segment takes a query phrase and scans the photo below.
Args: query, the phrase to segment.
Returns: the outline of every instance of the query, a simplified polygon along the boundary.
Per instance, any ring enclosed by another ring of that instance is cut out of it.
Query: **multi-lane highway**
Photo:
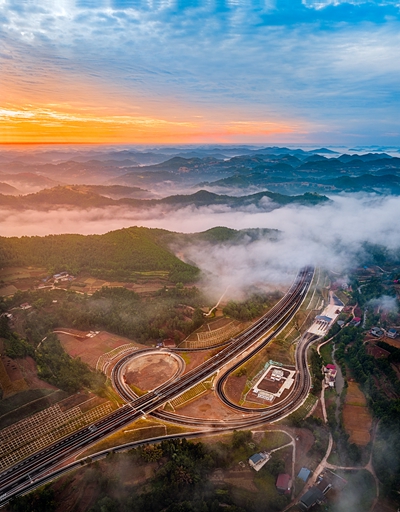
[[[261,343],[267,343],[290,319],[298,309],[306,296],[313,277],[314,270],[309,267],[301,270],[285,296],[267,313],[217,354],[199,366],[152,391],[140,397],[133,397],[128,394],[122,377],[124,365],[129,361],[131,354],[122,358],[113,369],[113,380],[118,390],[128,403],[124,406],[90,426],[79,430],[0,473],[0,506],[8,501],[12,496],[22,493],[32,486],[32,481],[56,471],[64,461],[69,459],[86,447],[146,414],[155,411],[168,401],[180,395],[188,389],[203,381],[233,361],[241,362],[255,352],[250,349],[274,327],[275,331]],[[243,421],[239,426],[248,426],[270,420],[274,420],[294,410],[307,395],[309,388],[309,376],[306,358],[306,342],[297,353],[297,362],[299,377],[296,382],[295,394],[291,394],[291,401],[279,404],[249,417],[247,423]],[[218,382],[218,392],[224,397],[223,386],[224,376]],[[214,428],[221,428],[220,422],[214,422]],[[232,428],[228,421],[225,428]],[[244,409],[245,413],[254,412]],[[156,411],[156,414],[167,414]]]

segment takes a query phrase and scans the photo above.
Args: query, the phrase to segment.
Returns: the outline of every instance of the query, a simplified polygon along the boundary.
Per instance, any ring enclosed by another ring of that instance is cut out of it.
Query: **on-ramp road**
[[[286,294],[272,309],[217,354],[196,368],[155,390],[133,400],[129,398],[129,402],[119,409],[90,426],[77,431],[29,457],[0,473],[0,507],[8,502],[11,497],[26,492],[37,484],[44,477],[48,480],[60,467],[62,463],[87,447],[137,419],[144,414],[155,411],[168,401],[204,380],[233,360],[243,360],[244,353],[275,326],[286,324],[298,309],[306,296],[313,278],[314,270],[311,266],[300,270],[295,280]],[[298,407],[308,394],[310,383],[306,357],[307,345],[298,351],[298,369],[299,377],[296,382],[296,393],[290,403],[278,404],[275,409],[269,407],[269,412],[262,412],[247,422],[246,426],[255,425],[284,416]],[[120,387],[121,394],[126,392],[119,374],[124,363],[125,357],[113,369],[114,382]],[[227,423],[225,429],[233,429]],[[214,427],[219,430],[221,424]]]

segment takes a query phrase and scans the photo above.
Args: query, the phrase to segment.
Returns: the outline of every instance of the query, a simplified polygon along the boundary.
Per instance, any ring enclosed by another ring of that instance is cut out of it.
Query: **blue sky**
[[[35,129],[44,134],[65,133],[59,126],[100,123],[125,141],[133,139],[162,141],[171,133],[171,141],[261,142],[265,141],[400,145],[400,0],[342,2],[338,0],[218,0],[212,1],[180,0],[92,0],[31,2],[0,0],[0,139],[7,139],[7,134],[30,133]],[[35,124],[33,128],[26,129],[28,121]]]

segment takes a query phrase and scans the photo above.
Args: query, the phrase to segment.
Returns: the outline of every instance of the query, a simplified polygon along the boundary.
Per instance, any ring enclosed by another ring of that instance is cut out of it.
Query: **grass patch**
[[[106,385],[102,391],[102,396],[113,403],[117,405],[121,405],[125,403],[120,396],[113,388],[109,379],[107,379],[106,384]]]
[[[329,342],[321,347],[320,350],[320,354],[324,361],[325,365],[328,364],[333,364],[332,353],[332,342]]]
[[[336,289],[335,294],[345,305],[349,301],[349,297],[350,298],[348,294],[342,290],[337,290]]]
[[[331,400],[336,400],[337,394],[335,390],[331,388],[326,388],[325,391],[325,401],[327,402]]]
[[[259,472],[257,472],[254,478],[254,482],[258,489],[262,491],[263,495],[267,498],[271,496],[275,496],[277,493],[275,486],[275,477],[268,472],[261,469]]]
[[[307,398],[301,407],[300,407],[286,418],[280,421],[286,424],[286,423],[293,424],[299,423],[303,419],[304,419],[317,401],[318,399],[315,395],[309,394]],[[277,422],[278,425],[281,422]]]
[[[279,447],[289,443],[291,439],[286,433],[277,431],[266,431],[264,436],[259,443],[260,450],[268,451]]]
[[[338,454],[336,450],[332,450],[327,460],[330,464],[339,465],[341,464],[341,462]]]
[[[140,397],[141,396],[145,395],[148,391],[145,391],[136,386],[132,384],[129,385],[129,386],[136,395]]]
[[[186,365],[190,364],[191,360],[189,353],[185,352],[182,352],[178,354],[182,357],[182,358],[186,364]]]

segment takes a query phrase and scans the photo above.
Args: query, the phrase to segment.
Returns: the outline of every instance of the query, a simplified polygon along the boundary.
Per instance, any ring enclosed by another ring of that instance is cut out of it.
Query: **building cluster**
[[[324,376],[325,384],[328,386],[333,388],[335,385],[337,370],[336,366],[332,364],[327,364],[327,365],[323,367]]]
[[[256,398],[270,402],[273,402],[276,398],[280,398],[284,393],[290,389],[294,382],[295,370],[283,367],[282,363],[276,362],[271,360],[266,363],[262,372],[258,375],[256,383],[251,389],[247,396],[247,400],[255,399]]]
[[[330,300],[329,304],[325,307],[321,314],[316,316],[313,324],[308,330],[309,333],[321,336],[325,335],[333,324],[337,319],[344,307],[343,303],[335,294],[331,292],[330,296]]]
[[[56,274],[53,275],[54,283],[61,282],[71,281],[75,279],[75,277],[71,275],[67,272],[63,271],[63,272]]]
[[[358,327],[361,323],[362,320],[361,317],[358,317],[356,316],[351,320],[349,325],[351,326]]]
[[[397,333],[396,329],[392,328],[386,330],[382,328],[375,326],[370,329],[370,334],[376,337],[381,337],[385,335],[390,338],[394,339],[397,335]]]
[[[301,497],[298,503],[298,508],[303,511],[308,511],[315,505],[324,503],[326,499],[326,495],[332,487],[340,491],[347,484],[346,480],[328,469],[326,469],[318,478],[317,483],[305,492]],[[307,468],[302,468],[302,471]]]

